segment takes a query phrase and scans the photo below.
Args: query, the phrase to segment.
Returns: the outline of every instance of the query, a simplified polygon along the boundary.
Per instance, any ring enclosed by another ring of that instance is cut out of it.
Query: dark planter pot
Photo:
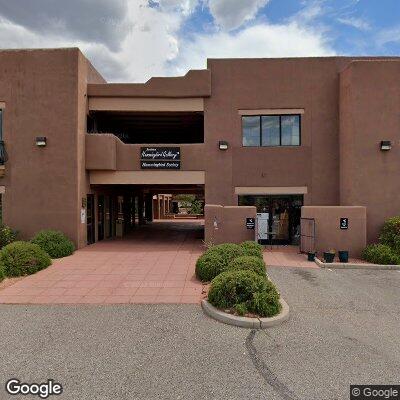
[[[339,261],[343,263],[347,263],[349,258],[349,252],[347,251],[339,251],[338,253],[339,257]]]
[[[326,252],[325,251],[323,255],[324,257],[324,261],[327,263],[333,263],[335,257],[335,253]]]
[[[314,252],[308,252],[308,261],[315,261],[316,253]]]

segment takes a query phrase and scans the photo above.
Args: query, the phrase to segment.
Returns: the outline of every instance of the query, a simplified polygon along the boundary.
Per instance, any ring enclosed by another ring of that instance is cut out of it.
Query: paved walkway
[[[270,246],[266,246],[264,253],[264,259],[267,266],[293,267],[319,268],[315,262],[311,262],[307,261],[307,255],[299,253],[299,246],[273,246],[271,249]]]
[[[202,297],[202,284],[194,276],[196,260],[204,250],[201,239],[203,220],[186,220],[178,222],[172,221],[156,222],[140,229],[124,239],[102,241],[75,252],[72,256],[53,261],[53,265],[46,269],[23,279],[0,291],[0,303],[69,304],[91,303],[96,304],[107,303],[112,304],[127,303],[199,303]]]

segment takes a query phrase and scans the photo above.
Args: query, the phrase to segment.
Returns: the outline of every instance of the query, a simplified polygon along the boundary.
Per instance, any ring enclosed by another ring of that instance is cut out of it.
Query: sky
[[[400,52],[400,0],[11,0],[0,0],[0,48],[30,48],[79,47],[101,74],[110,82],[144,82],[153,76],[182,76],[190,69],[205,69],[207,58],[325,56],[344,55],[367,55],[398,56]]]

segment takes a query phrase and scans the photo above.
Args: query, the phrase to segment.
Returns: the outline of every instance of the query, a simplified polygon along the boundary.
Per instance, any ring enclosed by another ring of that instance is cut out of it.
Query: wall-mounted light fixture
[[[391,141],[385,140],[386,141],[381,141],[380,147],[381,151],[387,151],[391,150]]]
[[[226,141],[219,141],[219,149],[224,151],[228,149],[228,142]]]
[[[45,137],[36,137],[36,145],[39,147],[45,147],[47,144],[47,138]]]

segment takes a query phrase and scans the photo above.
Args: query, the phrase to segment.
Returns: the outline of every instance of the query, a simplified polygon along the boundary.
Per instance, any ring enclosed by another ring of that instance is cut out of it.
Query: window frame
[[[266,147],[270,148],[285,147],[300,147],[302,144],[302,131],[301,127],[302,123],[302,114],[298,113],[293,114],[271,114],[249,115],[241,115],[241,123],[242,143],[242,147],[251,148]],[[282,143],[282,117],[286,116],[294,116],[299,118],[299,144],[291,144],[287,145]],[[263,130],[262,129],[262,117],[279,117],[279,145],[263,145],[262,142],[263,135],[262,134]],[[243,117],[259,117],[259,145],[254,145],[248,146],[244,145],[243,140],[244,137],[243,132]]]

